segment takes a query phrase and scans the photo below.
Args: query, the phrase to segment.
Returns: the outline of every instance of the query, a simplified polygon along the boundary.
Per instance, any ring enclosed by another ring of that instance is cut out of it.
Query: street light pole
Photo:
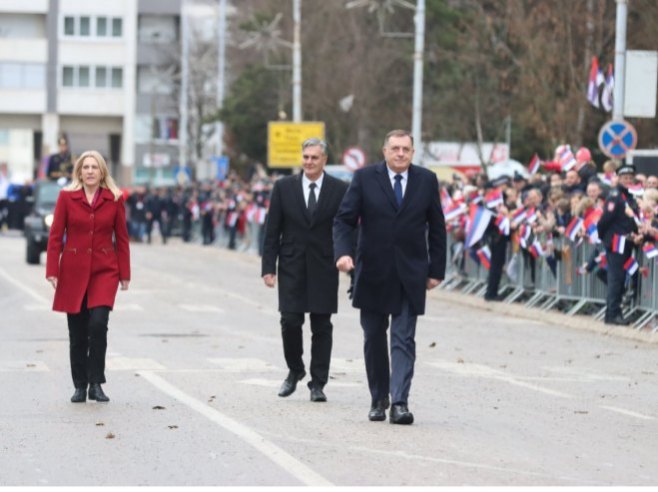
[[[179,166],[183,168],[187,167],[187,142],[188,120],[188,95],[189,73],[189,55],[188,8],[187,1],[183,0],[182,4],[181,27],[182,60],[181,61],[182,67],[180,103],[179,147]]]
[[[292,82],[293,88],[293,122],[302,122],[302,112],[301,108],[302,102],[302,82],[301,65],[302,61],[301,56],[301,36],[300,32],[301,16],[301,0],[293,0],[293,17],[294,27],[293,50],[293,78]]]
[[[613,93],[613,120],[618,121],[623,120],[624,107],[625,79],[626,28],[627,20],[627,0],[616,0],[617,5],[616,14],[615,58],[615,63],[614,67],[615,71],[614,75],[615,79]]]
[[[222,109],[225,96],[225,57],[226,35],[226,16],[227,0],[219,0],[218,44],[218,73],[217,96],[217,107],[218,111]],[[222,121],[218,118],[216,125],[217,143],[216,154],[219,158],[223,152],[223,132],[224,126]]]
[[[422,110],[423,88],[423,61],[425,26],[425,0],[417,0],[415,16],[415,38],[414,61],[413,86],[412,121],[412,134],[415,145],[415,159],[418,164],[422,165],[423,157],[422,134]]]

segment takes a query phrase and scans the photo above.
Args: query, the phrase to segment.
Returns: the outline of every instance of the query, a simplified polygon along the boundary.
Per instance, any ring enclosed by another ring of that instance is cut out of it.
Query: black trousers
[[[623,295],[625,287],[626,276],[626,272],[624,268],[625,263],[631,255],[632,251],[632,247],[627,244],[623,254],[615,253],[610,248],[606,248],[607,268],[607,299],[605,320],[610,321],[617,317],[622,316],[621,305]]]
[[[70,360],[73,383],[76,388],[86,388],[89,383],[105,383],[105,359],[107,344],[107,334],[110,308],[106,306],[95,307],[90,309],[87,308],[87,299],[85,295],[80,312],[75,314],[67,314],[70,348]]]
[[[333,327],[330,320],[331,314],[310,313],[310,320],[312,337],[311,342],[311,357],[310,368],[311,380],[308,387],[313,385],[322,388],[326,385],[328,380],[332,345],[332,335]],[[303,353],[303,342],[302,327],[304,323],[304,313],[281,312],[281,328],[284,352],[284,356],[289,370],[299,373],[305,370],[302,357]]]
[[[506,236],[498,235],[490,241],[491,255],[490,268],[487,281],[487,289],[485,294],[485,298],[496,298],[498,295],[499,286],[506,257],[508,240]]]

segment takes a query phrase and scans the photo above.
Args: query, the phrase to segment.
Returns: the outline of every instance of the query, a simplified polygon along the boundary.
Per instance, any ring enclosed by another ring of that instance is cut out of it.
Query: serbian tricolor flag
[[[565,230],[565,234],[571,241],[575,241],[578,234],[583,228],[583,220],[578,217],[574,217],[570,222]]]
[[[632,194],[636,196],[641,195],[644,193],[644,189],[643,184],[639,183],[637,184],[631,185],[628,187],[628,191]]]
[[[497,190],[492,190],[486,193],[485,198],[484,196],[485,203],[488,208],[494,208],[498,206],[503,204],[503,194],[501,190],[495,189]]]
[[[532,224],[537,220],[538,216],[537,212],[535,208],[532,208],[528,209],[525,215],[526,221],[528,224]]]
[[[598,232],[598,228],[596,224],[592,224],[586,229],[586,233],[589,239],[589,243],[591,244],[595,244],[600,243],[600,240]]]
[[[444,218],[446,222],[453,221],[466,212],[466,206],[463,204],[456,204],[456,203],[444,209]]]
[[[545,255],[545,252],[541,244],[538,240],[535,240],[529,249],[530,254],[536,259],[537,258]]]
[[[501,214],[495,219],[495,224],[502,235],[509,236],[510,232],[510,222],[509,218],[505,215]]]
[[[623,254],[625,249],[626,237],[621,235],[615,234],[613,234],[612,245],[612,251],[616,253]]]
[[[524,207],[521,207],[512,213],[511,222],[512,226],[518,226],[525,218],[525,214],[526,212]]]
[[[476,251],[476,254],[482,266],[488,270],[490,267],[491,258],[491,254],[490,250],[488,246],[484,246]]]
[[[657,250],[654,243],[646,243],[642,248],[647,258],[650,259],[655,258],[658,254],[658,248]]]
[[[537,173],[540,167],[542,162],[539,158],[537,153],[535,153],[531,159],[531,160],[528,165],[528,170],[530,175],[533,175]]]
[[[631,276],[635,274],[639,268],[639,264],[637,262],[634,257],[629,257],[627,261],[625,262],[624,267],[624,268],[629,276]]]
[[[467,230],[466,245],[467,248],[472,247],[475,243],[481,239],[488,226],[493,215],[492,213],[483,207],[472,204],[469,213],[469,225]]]
[[[592,60],[591,68],[588,81],[587,98],[590,103],[596,108],[600,108],[599,95],[599,87],[605,80],[602,72],[599,66],[598,57],[594,56]]]
[[[612,111],[614,102],[613,91],[614,93],[614,77],[613,68],[612,64],[608,64],[607,73],[605,77],[605,84],[601,96],[601,105],[603,109],[607,112]]]
[[[528,247],[529,240],[532,234],[532,231],[530,227],[523,223],[519,229],[519,242],[522,248],[527,249]]]
[[[563,149],[558,158],[558,162],[560,163],[561,169],[562,172],[566,172],[572,169],[577,163],[577,161],[569,145],[565,145]]]

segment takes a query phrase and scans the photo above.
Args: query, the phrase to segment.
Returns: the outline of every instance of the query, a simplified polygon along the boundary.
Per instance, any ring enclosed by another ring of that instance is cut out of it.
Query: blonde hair
[[[83,185],[81,175],[81,170],[83,162],[87,157],[93,158],[98,164],[101,173],[100,186],[101,188],[105,188],[112,192],[115,198],[114,201],[118,201],[122,194],[118,187],[111,176],[105,160],[99,152],[92,150],[82,153],[75,163],[72,174],[72,181],[65,189],[69,191],[74,191],[82,189]]]

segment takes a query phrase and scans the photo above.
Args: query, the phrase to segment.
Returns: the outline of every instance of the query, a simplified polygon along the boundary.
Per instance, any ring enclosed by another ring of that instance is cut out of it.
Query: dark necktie
[[[395,193],[396,200],[398,207],[400,207],[402,203],[403,197],[401,181],[402,179],[402,175],[398,174],[396,174],[394,178],[395,179],[394,190],[394,195]]]
[[[315,189],[317,185],[315,183],[311,183],[309,186],[310,192],[309,191],[308,203],[307,208],[310,215],[313,215],[317,204],[317,200],[315,192]]]

